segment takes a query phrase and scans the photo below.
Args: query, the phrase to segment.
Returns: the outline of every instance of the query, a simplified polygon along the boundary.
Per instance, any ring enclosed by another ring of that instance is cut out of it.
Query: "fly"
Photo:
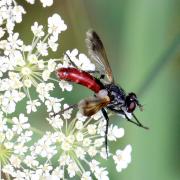
[[[106,154],[107,152],[107,138],[109,122],[109,118],[107,113],[105,109],[107,109],[125,117],[127,121],[135,124],[136,125],[145,129],[149,128],[143,125],[142,125],[135,115],[134,111],[138,106],[142,111],[142,106],[139,102],[137,97],[135,93],[131,92],[131,93],[126,94],[124,90],[114,82],[114,79],[111,68],[108,61],[104,46],[100,38],[96,32],[92,30],[87,32],[86,44],[88,48],[88,52],[92,60],[97,67],[98,71],[92,71],[88,72],[78,69],[75,64],[71,61],[70,57],[68,57],[74,67],[62,68],[57,69],[57,76],[62,80],[73,82],[84,86],[90,89],[94,92],[94,96],[86,98],[82,100],[77,104],[71,106],[60,112],[63,112],[71,108],[77,107],[84,116],[91,116],[101,110],[104,117],[106,121],[105,138]],[[92,74],[99,72],[101,78],[95,78]],[[131,120],[128,115],[131,114],[135,121]]]

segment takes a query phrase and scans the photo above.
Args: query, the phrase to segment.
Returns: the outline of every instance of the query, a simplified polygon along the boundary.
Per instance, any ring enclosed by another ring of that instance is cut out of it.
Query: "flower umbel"
[[[77,175],[81,177],[82,179],[86,177],[90,179],[94,176],[98,179],[108,179],[108,172],[106,168],[100,166],[100,162],[95,159],[99,156],[104,159],[108,158],[107,157],[104,144],[104,138],[105,122],[100,113],[98,113],[92,117],[85,118],[78,112],[76,116],[73,120],[70,120],[72,110],[68,110],[68,111],[61,115],[63,116],[57,115],[47,119],[50,124],[53,128],[55,132],[48,132],[33,146],[31,154],[36,157],[44,158],[44,161],[48,161],[49,165],[58,163],[58,165],[53,171],[47,170],[48,175],[55,174],[58,168],[61,172],[61,173],[57,175],[57,178],[65,178],[65,174],[68,173],[70,179],[71,178]],[[124,129],[116,126],[111,125],[112,132],[111,130],[107,139],[116,141],[117,138],[121,138],[124,134]],[[115,129],[113,134],[113,138],[111,138],[113,129]],[[109,151],[109,158],[113,156]],[[44,176],[43,170],[41,176]]]

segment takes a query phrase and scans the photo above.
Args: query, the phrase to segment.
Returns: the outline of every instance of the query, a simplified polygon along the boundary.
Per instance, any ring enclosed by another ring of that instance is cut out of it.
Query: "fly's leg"
[[[70,56],[66,53],[65,54],[68,58],[70,62],[73,66],[74,67],[78,69],[77,65],[71,60]]]
[[[108,143],[107,137],[108,133],[109,122],[109,118],[107,113],[105,109],[103,107],[102,110],[101,110],[104,117],[106,121],[106,125],[105,134],[105,145],[107,157],[108,159],[108,151],[107,147]]]
[[[136,125],[145,129],[149,129],[149,128],[141,124],[140,122],[134,114],[132,112],[132,115],[136,121],[136,122],[128,118],[128,117],[124,111],[123,110],[119,110],[113,109],[110,108],[110,110],[118,114],[124,115],[127,120],[128,121]]]
[[[105,78],[105,75],[103,74],[101,74],[101,72],[97,70],[92,71],[90,70],[88,71],[86,71],[86,72],[94,74],[95,73],[97,73],[101,76],[99,78],[100,80]],[[65,54],[68,58],[70,62],[73,66],[74,67],[78,69],[79,69],[75,63],[71,60],[70,56],[66,53]]]
[[[134,118],[138,124],[138,126],[144,128],[145,129],[149,129],[149,128],[141,124],[140,122],[135,115],[135,114],[132,113],[132,114]]]
[[[136,125],[145,129],[150,129],[147,127],[142,125],[139,121],[134,114],[132,114],[134,118],[136,121],[137,122],[135,122],[128,118],[128,116],[124,113],[125,116],[128,121],[134,124],[136,124]]]
[[[78,107],[78,104],[75,104],[71,105],[65,109],[64,109],[57,113],[53,113],[53,114],[49,116],[52,117],[53,117],[59,114],[61,115],[62,114],[66,111],[70,109],[73,109]]]

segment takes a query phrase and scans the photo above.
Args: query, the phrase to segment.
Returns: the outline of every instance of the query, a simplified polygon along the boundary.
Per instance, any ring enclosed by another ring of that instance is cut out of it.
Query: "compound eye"
[[[135,102],[131,102],[128,107],[127,111],[130,113],[131,113],[135,110],[136,106],[136,103]]]

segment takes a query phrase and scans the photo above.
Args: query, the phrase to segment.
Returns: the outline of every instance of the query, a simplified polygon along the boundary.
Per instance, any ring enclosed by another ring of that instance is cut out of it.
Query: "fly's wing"
[[[101,109],[109,104],[110,100],[111,99],[107,96],[106,96],[102,98],[96,97],[91,97],[84,99],[79,102],[78,107],[81,113],[85,116],[91,116],[98,112]]]
[[[89,30],[87,33],[86,43],[88,48],[88,52],[90,56],[95,63],[98,68],[103,74],[107,76],[108,81],[111,83],[113,82],[113,77],[111,68],[109,64],[105,50],[105,49],[102,42],[100,38],[96,32],[92,30]]]

